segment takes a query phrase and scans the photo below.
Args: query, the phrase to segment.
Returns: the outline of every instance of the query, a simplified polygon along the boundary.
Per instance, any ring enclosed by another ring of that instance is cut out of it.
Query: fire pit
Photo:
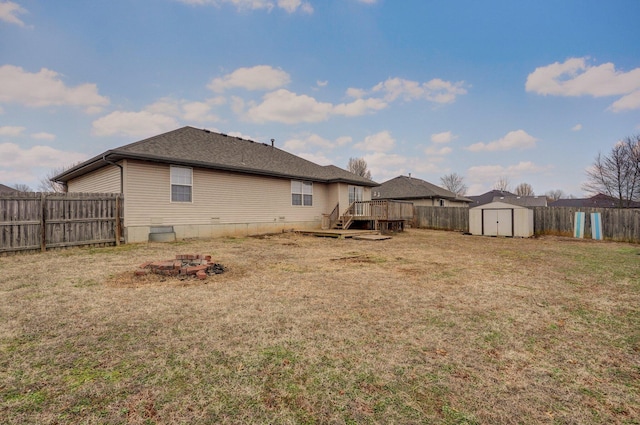
[[[135,276],[143,276],[151,273],[166,276],[172,276],[180,278],[192,277],[194,276],[202,281],[211,275],[224,273],[225,269],[222,265],[212,261],[210,255],[192,254],[184,254],[182,255],[176,255],[175,259],[142,263],[135,272]]]

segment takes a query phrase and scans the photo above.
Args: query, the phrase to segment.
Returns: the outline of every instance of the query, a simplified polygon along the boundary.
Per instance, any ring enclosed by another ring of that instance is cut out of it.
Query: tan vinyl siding
[[[440,206],[440,198],[427,198],[423,199],[415,199],[410,200],[408,201],[413,202],[414,206]],[[469,203],[458,201],[444,199],[444,207],[467,207]]]
[[[72,180],[68,182],[68,192],[101,193],[120,193],[121,188],[120,181],[120,168],[113,165],[108,165],[93,172]]]
[[[192,202],[170,202],[170,166],[166,164],[158,164],[128,160],[126,166],[126,201],[125,226],[208,224],[301,222],[310,221],[320,221],[322,213],[328,213],[335,205],[328,206],[328,186],[320,183],[313,183],[313,206],[291,206],[291,180],[193,168],[193,191]]]

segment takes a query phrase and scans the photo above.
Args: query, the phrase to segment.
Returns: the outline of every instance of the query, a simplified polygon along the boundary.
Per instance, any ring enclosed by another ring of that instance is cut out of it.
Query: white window
[[[193,184],[192,173],[192,169],[184,167],[170,166],[171,192],[171,202],[192,202],[192,188]]]
[[[364,197],[364,192],[363,187],[359,186],[352,186],[348,186],[349,204],[353,204],[355,202],[359,202],[355,206],[354,211],[355,215],[363,215],[363,206],[362,202]]]
[[[313,195],[313,183],[311,182],[300,181],[292,180],[291,183],[292,205],[311,206],[313,205],[312,201]]]

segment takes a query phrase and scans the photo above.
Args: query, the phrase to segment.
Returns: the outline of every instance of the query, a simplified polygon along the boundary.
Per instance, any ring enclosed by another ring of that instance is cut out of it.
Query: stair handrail
[[[328,216],[329,220],[329,228],[333,228],[333,227],[338,220],[339,218],[339,202]]]

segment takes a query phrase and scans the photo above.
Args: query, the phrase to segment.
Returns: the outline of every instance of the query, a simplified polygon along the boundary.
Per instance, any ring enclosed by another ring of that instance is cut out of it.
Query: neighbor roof
[[[550,206],[557,207],[580,207],[603,208],[617,208],[619,205],[619,200],[613,197],[603,194],[598,194],[590,198],[560,199],[550,203]],[[640,208],[640,202],[630,201],[623,206],[626,208]]]
[[[507,191],[496,190],[492,190],[481,195],[473,196],[468,196],[468,198],[472,200],[472,204],[469,206],[478,206],[493,202],[495,197],[504,197],[511,196],[515,197],[516,195],[512,193]]]
[[[502,202],[514,205],[529,207],[540,206],[547,207],[547,200],[546,196],[521,196],[515,195],[513,196],[495,196],[492,202]]]
[[[0,185],[0,193],[13,193],[18,192],[17,190],[8,186],[1,184]]]
[[[318,182],[343,182],[372,187],[379,184],[332,165],[322,166],[314,163],[270,145],[188,126],[108,151],[74,167],[54,177],[54,181],[65,182],[116,161],[123,159],[133,159],[253,174],[278,177],[303,179]]]
[[[395,178],[383,183],[379,186],[372,189],[372,199],[394,199],[401,200],[437,198],[456,200],[463,202],[471,202],[471,200],[460,196],[448,190],[423,180],[417,178],[406,176],[399,176]]]

